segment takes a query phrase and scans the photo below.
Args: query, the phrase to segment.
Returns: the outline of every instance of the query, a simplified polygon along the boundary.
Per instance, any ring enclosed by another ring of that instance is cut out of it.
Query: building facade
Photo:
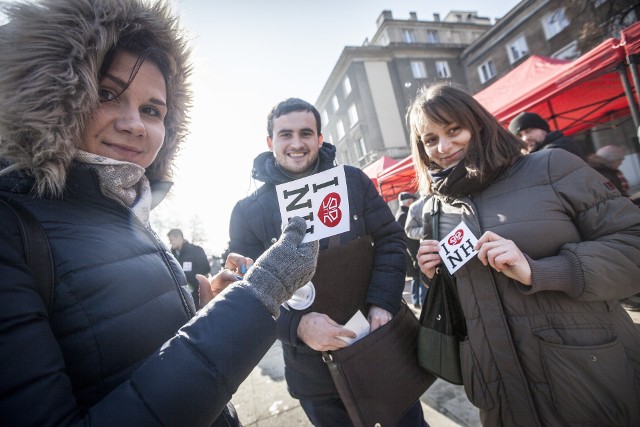
[[[400,160],[410,154],[409,137],[405,122],[406,108],[421,86],[444,80],[463,85],[474,94],[490,85],[519,65],[532,54],[563,59],[574,59],[608,37],[617,37],[615,31],[637,21],[639,5],[634,0],[523,0],[504,16],[493,23],[471,11],[450,11],[443,20],[435,13],[432,20],[418,20],[416,13],[410,13],[409,19],[394,19],[391,11],[383,11],[377,21],[377,30],[372,39],[357,47],[345,47],[316,102],[316,106],[322,113],[324,138],[338,147],[338,162],[363,168],[384,155]],[[612,127],[615,137],[601,126],[574,137],[587,146],[588,152],[613,140],[628,147],[630,152],[637,152],[637,137],[633,123],[624,120]],[[625,12],[618,25],[607,25],[613,18],[613,12]],[[585,38],[585,30],[593,24],[595,36]]]
[[[324,138],[337,147],[338,162],[363,167],[383,156],[399,159],[409,155],[408,135],[404,119],[407,107],[419,86],[442,80],[446,80],[466,84],[466,73],[458,58],[465,48],[487,31],[491,24],[489,19],[478,17],[475,12],[452,12],[441,21],[437,15],[430,21],[419,21],[415,13],[405,20],[394,19],[391,11],[383,11],[377,21],[378,30],[371,40],[358,47],[345,47],[319,97],[316,104],[322,116]]]

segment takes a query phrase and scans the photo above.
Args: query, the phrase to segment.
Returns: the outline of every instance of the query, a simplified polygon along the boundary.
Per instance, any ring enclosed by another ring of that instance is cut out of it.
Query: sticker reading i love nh
[[[474,247],[478,239],[469,229],[464,222],[460,222],[446,237],[439,242],[439,253],[449,272],[452,274],[477,254],[477,252]]]
[[[309,242],[342,233],[350,230],[348,193],[344,170],[344,166],[340,166],[300,179],[275,186],[282,220],[282,228],[286,226],[290,218],[298,215],[307,221],[307,232],[302,242]]]

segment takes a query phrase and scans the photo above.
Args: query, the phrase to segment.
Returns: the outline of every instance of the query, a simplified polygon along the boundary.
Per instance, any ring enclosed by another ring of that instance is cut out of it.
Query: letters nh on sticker
[[[473,249],[474,243],[470,237],[465,238],[464,229],[459,228],[447,239],[446,243],[441,243],[441,247],[445,254],[448,265],[453,269],[455,269],[466,262],[466,261],[477,252]],[[456,249],[452,248],[459,245]]]

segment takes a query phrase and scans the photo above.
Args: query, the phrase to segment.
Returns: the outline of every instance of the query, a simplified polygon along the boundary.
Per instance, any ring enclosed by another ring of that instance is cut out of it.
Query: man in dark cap
[[[565,135],[560,131],[551,131],[547,121],[537,114],[530,112],[522,112],[512,120],[509,126],[509,130],[519,138],[523,140],[526,146],[526,152],[531,153],[542,149],[561,148],[578,156],[586,161],[586,156],[580,146],[573,140]]]

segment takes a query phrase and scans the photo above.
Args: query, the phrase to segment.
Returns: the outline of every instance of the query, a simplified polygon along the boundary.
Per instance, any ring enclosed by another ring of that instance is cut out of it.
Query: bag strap
[[[433,240],[439,240],[439,224],[440,212],[441,208],[440,199],[434,198],[435,199],[432,206],[431,218],[432,226],[432,230]]]
[[[11,203],[7,200],[0,198],[0,203],[4,204],[15,216],[20,229],[28,267],[33,275],[38,290],[45,304],[46,309],[49,316],[51,315],[53,301],[54,283],[54,266],[48,239],[41,225],[31,213],[21,206]]]

